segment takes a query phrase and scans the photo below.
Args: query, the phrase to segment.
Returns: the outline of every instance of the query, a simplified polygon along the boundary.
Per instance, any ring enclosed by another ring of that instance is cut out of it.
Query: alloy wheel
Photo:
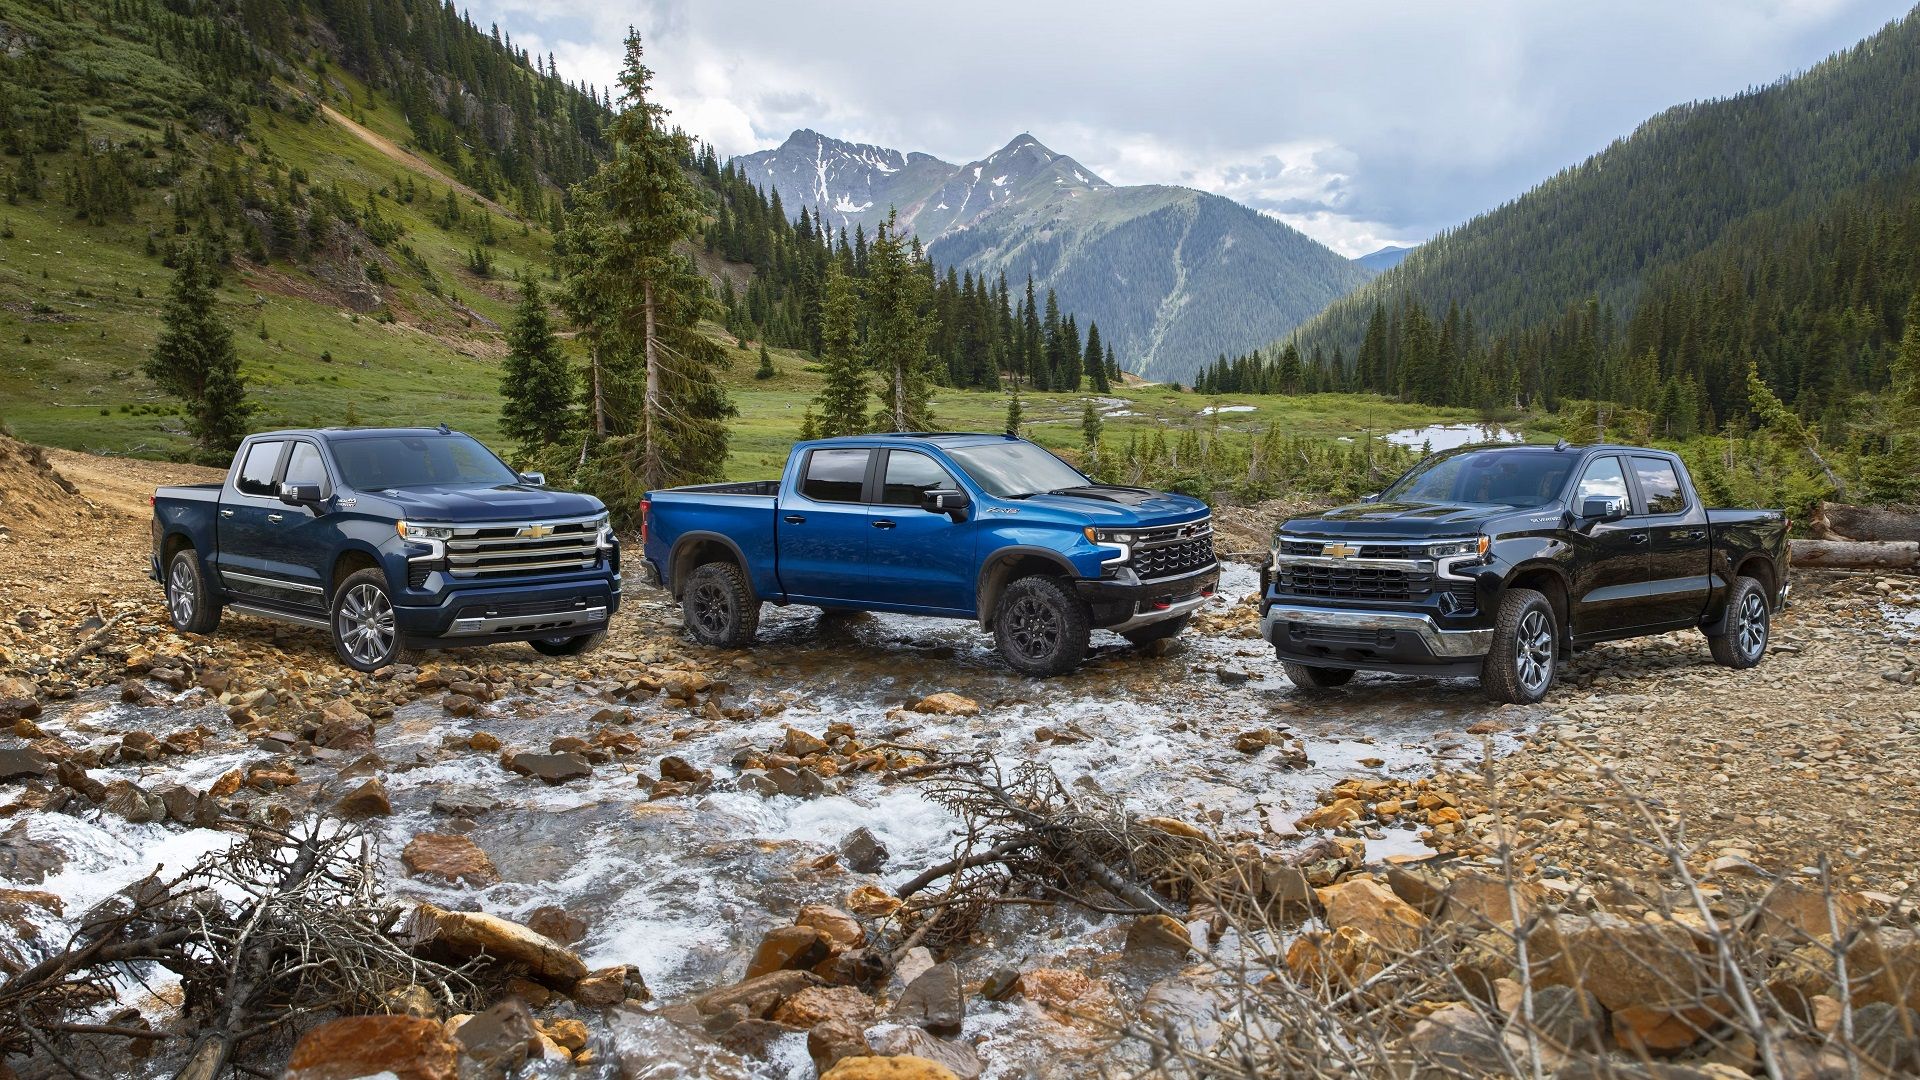
[[[194,587],[194,577],[192,569],[187,559],[176,559],[169,573],[168,588],[168,604],[170,613],[176,625],[183,627],[191,623],[195,614]]]
[[[731,619],[731,601],[726,589],[708,580],[695,587],[691,600],[692,612],[695,620],[704,632],[716,636],[724,633]]]
[[[1545,612],[1535,609],[1526,612],[1520,620],[1515,641],[1516,674],[1522,687],[1531,696],[1543,693],[1552,677],[1554,658],[1554,646],[1551,622]]]
[[[390,601],[382,590],[371,584],[361,584],[350,590],[342,600],[336,620],[336,634],[351,657],[359,663],[376,664],[391,654],[395,638],[395,619]]]
[[[1009,614],[1009,636],[1016,650],[1029,659],[1042,660],[1052,655],[1058,647],[1062,631],[1059,615],[1051,606],[1031,597],[1023,597],[1016,601]]]
[[[1769,616],[1765,599],[1756,591],[1748,591],[1743,599],[1739,614],[1738,641],[1743,657],[1748,661],[1756,660],[1765,648],[1769,627]]]

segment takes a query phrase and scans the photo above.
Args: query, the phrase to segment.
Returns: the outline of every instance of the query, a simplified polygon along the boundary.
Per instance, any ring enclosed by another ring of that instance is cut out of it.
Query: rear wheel
[[[1185,629],[1190,620],[1190,615],[1183,615],[1178,617],[1164,620],[1130,631],[1125,632],[1121,635],[1134,646],[1142,646],[1176,637]]]
[[[547,656],[560,657],[581,655],[596,649],[604,642],[606,635],[605,630],[577,636],[542,639],[533,639],[529,643],[535,651]]]
[[[1056,579],[1042,576],[1027,576],[1010,583],[1000,595],[995,612],[995,635],[999,651],[1012,667],[1028,675],[1048,676],[1066,673],[1077,667],[1086,656],[1090,632],[1089,613],[1085,604]]]
[[[1545,698],[1557,671],[1559,633],[1555,613],[1546,596],[1535,590],[1511,587],[1503,595],[1495,621],[1491,647],[1483,662],[1481,685],[1489,697],[1498,702],[1513,704],[1533,704]]]
[[[335,592],[331,628],[336,653],[345,664],[359,671],[372,672],[389,665],[408,662],[412,654],[403,643],[385,573],[380,568],[366,568],[349,575]]]
[[[175,628],[185,633],[206,634],[215,631],[220,621],[221,607],[206,584],[196,552],[191,548],[184,548],[174,554],[168,565],[165,588],[169,619]]]
[[[734,563],[710,562],[697,567],[689,576],[682,596],[683,622],[689,633],[700,643],[717,647],[736,648],[748,645],[756,635],[760,608],[742,571]]]
[[[1305,690],[1322,690],[1338,688],[1350,682],[1356,674],[1354,670],[1323,667],[1283,661],[1282,667],[1289,680],[1298,688]]]
[[[1736,669],[1744,669],[1756,666],[1764,656],[1770,636],[1770,608],[1764,586],[1755,578],[1743,576],[1736,578],[1728,599],[1727,609],[1720,633],[1708,635],[1709,647],[1714,660],[1721,665]]]

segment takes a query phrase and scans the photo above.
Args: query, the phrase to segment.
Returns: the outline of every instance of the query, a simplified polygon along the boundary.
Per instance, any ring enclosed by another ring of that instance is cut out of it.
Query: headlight
[[[1096,529],[1092,527],[1086,527],[1082,530],[1088,541],[1096,543],[1129,544],[1135,540],[1136,535],[1133,531]]]
[[[1452,541],[1445,541],[1428,545],[1427,552],[1430,557],[1441,558],[1460,556],[1485,556],[1490,546],[1490,538],[1483,536],[1471,539]]]
[[[403,521],[396,522],[396,530],[401,537],[408,540],[444,540],[452,538],[455,532],[454,527],[416,524]]]

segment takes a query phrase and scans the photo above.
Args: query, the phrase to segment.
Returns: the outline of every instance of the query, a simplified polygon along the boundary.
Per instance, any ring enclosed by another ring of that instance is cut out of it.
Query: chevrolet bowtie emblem
[[[1360,553],[1360,548],[1335,543],[1323,546],[1322,555],[1329,558],[1342,559],[1350,558]]]
[[[532,525],[519,529],[518,535],[526,538],[537,539],[543,538],[553,533],[554,529],[550,526],[544,525]]]

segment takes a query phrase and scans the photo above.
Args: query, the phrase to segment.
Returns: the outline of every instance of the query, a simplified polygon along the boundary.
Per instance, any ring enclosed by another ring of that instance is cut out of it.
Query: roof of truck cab
[[[842,436],[818,440],[811,445],[832,446],[841,445],[853,447],[881,444],[914,445],[930,444],[945,447],[969,446],[1019,440],[1014,437],[996,433],[972,432],[891,432],[864,435]]]
[[[332,427],[320,429],[302,428],[283,429],[254,433],[251,438],[306,436],[329,440],[346,440],[375,437],[421,437],[447,435],[462,435],[466,433],[456,430],[443,431],[436,427],[373,427],[359,428]]]

